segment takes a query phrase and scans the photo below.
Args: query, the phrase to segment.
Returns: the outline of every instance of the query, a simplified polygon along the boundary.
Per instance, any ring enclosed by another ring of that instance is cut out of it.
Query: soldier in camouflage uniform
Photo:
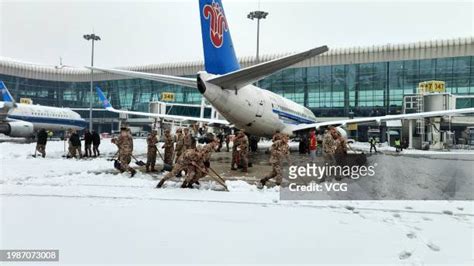
[[[249,143],[248,138],[243,130],[241,130],[238,135],[240,139],[238,147],[238,155],[240,159],[240,164],[242,167],[242,172],[248,172],[248,153]]]
[[[236,135],[233,140],[232,154],[231,169],[232,170],[237,170],[236,166],[238,167],[240,163],[239,152],[239,148],[241,140],[240,135]]]
[[[183,152],[187,150],[187,149],[191,149],[193,144],[193,139],[191,133],[189,132],[189,128],[185,128],[184,130],[183,143]]]
[[[283,157],[287,157],[286,158],[290,164],[289,153],[288,136],[281,134],[279,139],[273,142],[271,149],[270,163],[272,166],[272,172],[268,175],[259,181],[261,183],[260,187],[264,186],[269,179],[276,178],[276,185],[281,185],[282,181],[282,161]]]
[[[147,138],[147,157],[146,168],[146,172],[156,172],[155,166],[156,160],[157,149],[156,145],[158,142],[158,140],[156,136],[157,132],[156,130],[152,130],[150,134]]]
[[[219,144],[218,139],[214,138],[211,142],[207,144],[199,150],[200,154],[199,160],[195,160],[191,161],[191,165],[188,166],[187,177],[183,186],[190,187],[195,183],[199,184],[198,180],[204,177],[208,174],[208,168],[210,168],[210,160],[212,153],[217,150]]]
[[[324,137],[323,138],[323,150],[325,155],[330,155],[334,154],[337,146],[336,141],[335,142],[337,135],[337,131],[334,127],[330,127],[325,133]]]
[[[132,168],[129,165],[131,161],[133,150],[133,139],[127,128],[121,128],[121,131],[119,137],[114,139],[113,141],[117,146],[119,150],[118,160],[120,161],[120,171],[123,172],[128,171],[131,173],[131,177],[135,176],[136,171]]]
[[[171,134],[170,130],[168,129],[165,130],[164,139],[164,143],[162,148],[164,148],[164,163],[170,165],[170,167],[173,163],[174,143],[174,138]]]
[[[193,159],[194,161],[196,157],[201,156],[197,153],[200,153],[195,149],[188,149],[178,158],[172,169],[172,171],[168,172],[157,185],[156,188],[161,188],[166,181],[172,178],[181,173],[181,171],[186,170],[188,166]]]
[[[275,142],[276,140],[280,140],[283,136],[282,132],[281,134],[279,130],[277,130],[275,134],[274,134],[272,138],[272,142]]]
[[[175,149],[176,153],[175,158],[175,163],[177,162],[182,153],[184,145],[184,137],[182,133],[182,129],[180,128],[178,128],[176,132],[175,139],[176,145]]]

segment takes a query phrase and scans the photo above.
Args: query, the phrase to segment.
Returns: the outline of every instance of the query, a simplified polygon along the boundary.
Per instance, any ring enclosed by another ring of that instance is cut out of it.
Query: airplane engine
[[[348,136],[347,131],[345,130],[341,127],[336,127],[337,131],[340,133],[343,138],[347,140]]]
[[[30,137],[34,135],[34,127],[32,123],[23,121],[11,121],[13,122],[9,122],[0,124],[0,133],[7,135],[11,137]]]

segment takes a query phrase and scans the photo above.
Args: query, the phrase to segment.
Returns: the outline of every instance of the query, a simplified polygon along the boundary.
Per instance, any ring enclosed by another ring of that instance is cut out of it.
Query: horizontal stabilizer
[[[255,65],[207,80],[210,83],[221,87],[225,89],[237,89],[241,87],[255,82],[275,72],[325,52],[329,50],[327,46],[322,46],[307,51],[272,60],[270,61]]]
[[[165,83],[170,84],[188,87],[197,88],[197,82],[196,78],[189,78],[181,77],[166,75],[152,73],[132,71],[127,70],[115,69],[111,69],[95,67],[87,67],[85,68],[97,70],[102,72],[120,75],[129,77],[146,79]]]

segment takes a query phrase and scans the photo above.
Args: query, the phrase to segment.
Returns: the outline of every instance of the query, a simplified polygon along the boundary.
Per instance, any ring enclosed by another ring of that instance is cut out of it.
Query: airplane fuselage
[[[294,125],[305,123],[316,123],[316,116],[307,108],[295,102],[285,98],[270,91],[262,89],[253,85],[247,85],[236,90],[228,89],[223,89],[220,87],[206,82],[206,80],[216,76],[201,71],[199,74],[205,85],[205,90],[199,89],[203,95],[214,107],[223,116],[231,123],[240,129],[244,129],[248,134],[259,136],[271,136],[277,131],[292,135]]]
[[[17,103],[15,107],[11,107],[7,115],[7,120],[0,123],[0,132],[13,137],[26,137],[34,135],[35,132],[41,129],[45,129],[55,131],[71,129],[80,130],[87,126],[87,122],[77,113],[67,108],[63,108],[35,105]],[[12,105],[10,102],[0,102],[0,106]]]

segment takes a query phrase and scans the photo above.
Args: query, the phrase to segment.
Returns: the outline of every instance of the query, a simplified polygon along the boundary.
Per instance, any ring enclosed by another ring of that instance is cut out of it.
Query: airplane
[[[61,130],[61,131],[71,129],[81,130],[87,126],[88,124],[79,114],[67,108],[62,108],[46,106],[36,105],[17,103],[11,95],[3,81],[0,81],[0,89],[3,97],[3,101],[0,101],[0,133],[4,134],[11,137],[18,137],[29,138],[34,137],[34,134],[41,129],[56,131]]]
[[[444,116],[451,116],[457,114],[474,113],[474,108],[428,112],[349,119],[343,120],[319,122],[311,110],[297,103],[272,92],[253,85],[257,81],[277,71],[328,51],[329,47],[323,46],[258,64],[245,68],[241,68],[236,57],[228,23],[226,18],[221,0],[200,0],[199,3],[205,70],[198,72],[196,78],[181,77],[119,69],[110,69],[98,67],[85,67],[98,71],[136,78],[140,78],[187,87],[196,88],[215,109],[228,121],[236,127],[251,135],[270,137],[278,131],[293,136],[311,129],[318,129],[322,127],[335,126],[342,135],[347,138],[347,134],[344,128],[347,124],[356,123],[367,123],[374,122],[380,124],[382,121]]]

